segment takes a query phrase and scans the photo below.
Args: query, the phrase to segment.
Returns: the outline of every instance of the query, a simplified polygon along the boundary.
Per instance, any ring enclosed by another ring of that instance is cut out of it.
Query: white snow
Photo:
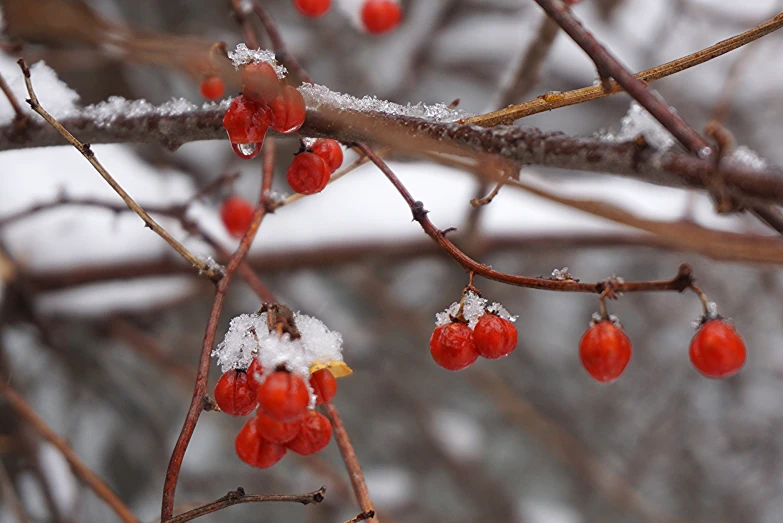
[[[286,78],[287,72],[286,68],[276,62],[275,53],[269,50],[259,49],[249,49],[246,44],[241,43],[236,46],[235,51],[229,51],[228,55],[236,69],[244,65],[265,62],[271,65],[280,79]]]
[[[759,154],[746,146],[742,145],[736,148],[731,155],[723,159],[723,161],[734,164],[738,166],[749,168],[753,170],[763,170],[767,169],[769,165],[766,159],[762,158]]]
[[[460,411],[443,409],[434,412],[431,419],[431,426],[433,434],[446,451],[454,457],[461,460],[470,461],[478,460],[482,457],[485,446],[485,432],[476,420]]]
[[[560,269],[554,269],[551,274],[551,279],[555,280],[559,280],[561,281],[571,279],[571,275],[568,271],[568,267],[563,267]]]
[[[298,375],[308,382],[311,368],[315,362],[326,364],[336,361],[343,361],[342,352],[342,336],[338,333],[330,330],[318,319],[298,312],[294,314],[294,322],[301,335],[299,339],[292,339],[287,332],[281,336],[275,331],[270,332],[267,323],[267,312],[259,314],[243,314],[232,319],[224,340],[211,352],[224,372],[233,369],[247,369],[256,357],[263,368],[263,376],[257,376],[260,382],[279,367],[284,366],[288,371]],[[314,406],[315,398],[311,392],[311,407]]]
[[[404,116],[420,118],[440,122],[453,122],[473,115],[459,109],[450,109],[444,104],[429,105],[422,103],[403,105],[398,104],[371,96],[360,98],[347,94],[335,92],[324,86],[315,84],[303,84],[299,89],[309,108],[316,109],[325,106],[337,109],[364,112],[377,112],[395,116]]]
[[[471,290],[464,294],[464,305],[462,313],[470,328],[474,329],[480,317],[487,312],[491,312],[496,314],[502,318],[512,321],[516,321],[517,317],[510,315],[506,309],[500,304],[495,302],[487,307],[488,300],[480,296]],[[460,306],[460,302],[454,302],[444,311],[436,314],[436,325],[439,326],[451,323],[451,316],[455,316],[459,313]]]
[[[640,135],[643,135],[648,144],[660,151],[666,151],[674,145],[675,141],[672,135],[651,115],[640,105],[635,100],[631,103],[628,111],[621,121],[621,128],[619,132],[607,131],[599,132],[598,136],[604,140],[610,142],[625,142],[630,141]],[[669,108],[675,111],[674,108]]]
[[[231,98],[215,102],[207,102],[197,105],[183,98],[175,98],[163,104],[155,105],[143,99],[135,100],[128,100],[119,96],[112,96],[105,101],[85,107],[72,116],[82,116],[94,120],[98,127],[108,127],[120,116],[132,118],[138,117],[155,116],[169,117],[178,116],[190,112],[214,109],[227,110],[231,102]],[[48,109],[44,103],[44,108]]]

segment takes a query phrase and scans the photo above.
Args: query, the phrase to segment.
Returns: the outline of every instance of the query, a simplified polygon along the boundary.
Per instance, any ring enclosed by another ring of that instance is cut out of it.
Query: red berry
[[[242,94],[247,98],[255,103],[262,105],[268,105],[272,100],[280,95],[281,91],[281,84],[276,72],[272,65],[266,62],[259,62],[245,65],[242,70]]]
[[[266,468],[270,467],[281,460],[288,451],[284,446],[266,441],[260,434],[258,428],[256,418],[253,418],[244,425],[238,434],[235,440],[235,447],[237,454],[242,461],[254,467],[261,468]]]
[[[329,168],[322,158],[313,153],[307,152],[303,152],[295,156],[287,171],[287,181],[292,190],[300,194],[309,195],[321,192],[329,182],[330,174]]]
[[[259,412],[255,420],[257,429],[262,438],[271,443],[282,444],[286,443],[296,437],[299,432],[304,418],[301,417],[291,422],[280,422],[260,412]]]
[[[260,385],[263,378],[263,368],[258,359],[254,358],[247,370],[248,379],[251,386],[257,389]]]
[[[708,321],[701,326],[691,341],[689,353],[691,361],[695,368],[706,377],[715,378],[729,377],[739,371],[746,361],[746,348],[743,340],[730,323],[720,319],[714,319]]]
[[[484,313],[479,319],[473,331],[473,337],[477,351],[482,356],[488,359],[498,359],[508,355],[516,348],[518,335],[517,330],[513,323],[494,314],[488,313]]]
[[[250,386],[246,372],[241,370],[230,370],[222,375],[219,379],[215,387],[214,394],[215,401],[222,411],[228,414],[238,416],[244,416],[252,412],[257,407],[257,398],[255,390]]]
[[[631,355],[631,343],[621,328],[608,320],[602,320],[589,328],[582,337],[579,347],[580,358],[583,366],[592,377],[598,381],[608,383],[617,379],[622,373],[630,361]]]
[[[221,98],[225,91],[225,86],[222,80],[217,75],[212,75],[205,78],[201,81],[200,88],[201,95],[208,100],[217,100]]]
[[[380,34],[394,29],[400,22],[402,15],[400,7],[396,1],[390,0],[367,0],[364,4],[361,11],[361,17],[363,25],[368,32],[374,34]]]
[[[337,389],[337,382],[332,372],[327,369],[321,369],[311,374],[310,381],[310,385],[313,389],[316,396],[316,405],[320,405],[329,401],[335,396]]]
[[[292,421],[303,414],[307,409],[310,400],[309,393],[304,381],[298,376],[286,371],[276,371],[268,376],[257,391],[259,404],[264,413],[276,420],[285,422]]]
[[[310,455],[318,452],[327,446],[332,434],[332,429],[329,419],[313,409],[304,418],[299,434],[285,445],[290,450],[301,455]]]
[[[269,107],[272,113],[271,128],[277,131],[286,134],[294,132],[302,126],[305,120],[306,112],[306,105],[303,97],[297,89],[291,86],[286,85],[280,94],[269,102]]]
[[[294,5],[304,16],[317,17],[323,15],[328,11],[331,5],[331,0],[294,0]]]
[[[262,143],[270,125],[271,117],[270,111],[265,106],[259,106],[243,96],[237,96],[232,102],[223,119],[223,125],[227,132],[231,143],[238,144],[249,144]]]
[[[339,142],[331,139],[317,139],[311,148],[312,152],[322,158],[326,163],[332,173],[336,171],[342,164],[343,160],[343,152]]]
[[[437,327],[433,332],[430,342],[431,355],[436,363],[447,370],[457,371],[465,368],[472,364],[477,359],[478,355],[473,337],[473,331],[465,324],[455,322]]]
[[[251,224],[254,210],[251,204],[239,196],[232,196],[223,202],[220,213],[223,223],[229,233],[233,236],[238,238],[243,236],[250,224]]]

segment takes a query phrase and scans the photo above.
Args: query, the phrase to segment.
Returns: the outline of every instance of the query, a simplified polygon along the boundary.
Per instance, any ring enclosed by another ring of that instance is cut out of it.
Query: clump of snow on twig
[[[47,112],[57,119],[73,116],[79,112],[77,102],[80,96],[76,92],[58,78],[56,72],[40,60],[30,66],[31,78],[33,86],[41,104]],[[43,119],[38,115],[24,102],[29,96],[26,89],[23,75],[15,59],[5,54],[0,52],[0,73],[6,81],[10,90],[16,98],[23,110],[37,119]],[[4,99],[0,104],[0,124],[6,124],[11,122],[14,116],[13,108]]]
[[[227,110],[232,100],[223,100],[219,102],[206,102],[199,106],[183,98],[174,99],[160,105],[155,105],[143,99],[135,100],[130,100],[117,96],[113,96],[104,101],[86,107],[80,111],[79,115],[93,120],[98,127],[108,127],[120,118],[137,118],[154,116],[159,117],[174,117],[197,111],[214,109]]]
[[[488,300],[484,298],[472,291],[468,291],[464,297],[464,305],[462,313],[470,328],[473,329],[481,316],[488,312],[493,313],[507,320],[514,322],[518,316],[513,316],[499,303],[495,302],[487,307]],[[456,317],[459,312],[460,302],[454,302],[445,310],[436,314],[436,325],[439,326],[450,323],[452,316]]]
[[[379,99],[373,96],[367,96],[359,98],[346,94],[333,91],[324,86],[315,84],[303,84],[299,89],[305,100],[308,107],[316,109],[322,106],[330,107],[341,110],[364,112],[377,112],[397,116],[413,117],[438,122],[452,122],[473,116],[472,114],[458,109],[451,109],[443,104],[429,105],[422,103],[402,105]]]
[[[628,111],[621,121],[621,128],[619,132],[609,131],[603,131],[598,133],[598,137],[608,142],[625,142],[630,141],[640,135],[644,136],[647,143],[653,147],[661,151],[666,151],[674,145],[675,141],[672,135],[648,112],[639,104],[635,101],[632,101]],[[675,109],[670,107],[674,113]]]
[[[568,267],[564,267],[560,269],[554,269],[551,274],[551,279],[561,281],[568,280],[572,279],[571,275],[570,275]]]
[[[218,273],[225,273],[225,267],[217,262],[212,256],[207,256],[201,259],[205,264],[209,270]],[[200,273],[201,275],[201,270]]]
[[[229,51],[228,56],[232,61],[235,68],[250,64],[264,62],[269,63],[273,68],[280,79],[286,78],[287,73],[287,69],[283,66],[277,63],[274,52],[262,49],[249,49],[246,44],[241,43],[236,46],[235,51]]]
[[[731,155],[727,156],[723,161],[742,167],[746,167],[755,170],[766,170],[769,166],[768,161],[751,149],[746,146],[742,145],[736,148]]]

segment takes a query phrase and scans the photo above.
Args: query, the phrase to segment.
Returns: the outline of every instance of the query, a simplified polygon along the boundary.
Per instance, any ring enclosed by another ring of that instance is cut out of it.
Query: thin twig
[[[29,120],[29,116],[22,109],[18,101],[8,85],[2,75],[0,75],[0,89],[4,94],[12,108],[15,115],[13,121],[14,125],[18,128],[24,128],[27,124]]]
[[[230,491],[224,496],[212,502],[180,514],[162,522],[164,523],[184,523],[208,514],[216,512],[234,505],[247,503],[283,502],[296,503],[300,503],[304,505],[315,504],[322,502],[325,496],[326,488],[325,486],[316,491],[305,494],[295,495],[251,495],[245,494],[244,488],[240,487],[235,491]]]
[[[377,523],[380,523],[375,513],[373,505],[364,477],[361,466],[359,462],[345,427],[339,414],[336,408],[331,402],[327,402],[324,407],[333,427],[333,434],[343,460],[349,475],[351,483],[360,506],[363,512],[373,512],[371,518]]]
[[[18,62],[23,72],[28,93],[31,98],[27,101],[33,110],[41,116],[54,128],[73,146],[80,152],[102,177],[126,203],[144,222],[147,226],[173,247],[178,253],[203,274],[215,282],[219,281],[222,276],[220,272],[212,268],[204,261],[192,253],[164,229],[141,207],[129,195],[109,173],[98,160],[88,144],[83,144],[55,119],[40,105],[32,85],[30,72],[22,58]]]
[[[612,80],[611,87],[607,92],[601,85],[586,87],[547,97],[541,96],[521,104],[463,120],[467,123],[488,127],[499,125],[510,124],[519,119],[546,111],[581,103],[623,92],[622,85]],[[747,31],[719,42],[702,50],[635,74],[639,80],[649,83],[704,63],[752,42],[783,27],[783,13]]]
[[[363,512],[352,518],[343,523],[356,523],[370,519],[375,516],[375,510],[370,510],[372,511],[367,511]]]
[[[35,412],[18,393],[11,389],[4,381],[0,380],[0,392],[17,414],[27,421],[42,437],[58,449],[69,464],[75,475],[84,483],[114,511],[124,523],[137,523],[137,519],[120,498],[85,464],[79,458],[63,438],[57,435]]]
[[[284,41],[277,27],[268,11],[261,3],[256,0],[251,0],[252,4],[253,10],[259,19],[271,41],[277,59],[302,82],[307,83],[313,83],[309,75],[294,56],[288,51]]]
[[[264,169],[259,199],[254,211],[251,223],[241,240],[237,249],[229,261],[222,279],[218,282],[201,349],[197,376],[192,400],[182,429],[171,456],[164,483],[161,512],[161,520],[165,521],[172,517],[174,506],[174,497],[180,470],[185,453],[203,408],[203,402],[206,395],[211,352],[214,344],[219,319],[223,306],[228,286],[235,272],[239,269],[251,246],[262,220],[267,213],[273,176],[274,156],[274,140],[268,139],[265,144],[263,165]]]

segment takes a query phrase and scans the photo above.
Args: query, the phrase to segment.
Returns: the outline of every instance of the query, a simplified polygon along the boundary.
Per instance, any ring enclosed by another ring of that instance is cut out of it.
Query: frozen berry
[[[223,125],[232,144],[249,144],[262,143],[270,125],[271,119],[271,113],[268,108],[254,103],[250,100],[243,96],[237,96],[232,102],[223,119]]]
[[[310,410],[305,416],[299,432],[297,436],[286,444],[287,449],[301,455],[310,455],[318,452],[326,447],[331,437],[332,431],[331,423],[325,416],[314,410]]]
[[[698,371],[706,377],[715,378],[729,377],[739,371],[746,361],[746,348],[743,340],[731,324],[721,319],[713,319],[704,323],[695,334],[691,342],[689,353],[691,362]]]
[[[286,371],[276,371],[268,376],[257,390],[259,405],[265,414],[278,421],[291,421],[300,416],[306,411],[310,400],[308,390],[304,381],[298,376]]]
[[[369,33],[376,34],[384,33],[393,29],[398,25],[401,19],[402,15],[400,7],[396,1],[392,0],[367,0],[364,4],[361,11],[361,19],[365,28]]]
[[[266,468],[270,467],[281,460],[288,450],[284,446],[266,441],[260,434],[258,428],[256,418],[253,418],[244,425],[238,434],[235,440],[235,449],[240,459],[251,466],[259,468]]]
[[[437,327],[433,332],[430,342],[431,355],[436,363],[447,370],[457,371],[465,368],[474,363],[478,356],[473,337],[473,331],[465,324],[455,322]]]
[[[254,210],[251,204],[239,196],[232,196],[224,201],[220,212],[222,220],[229,234],[237,238],[242,237],[251,223]]]
[[[582,337],[579,346],[579,352],[582,365],[591,376],[598,381],[608,383],[617,379],[622,373],[630,361],[631,355],[631,343],[621,328],[608,320],[602,320],[589,328]]]
[[[337,382],[332,372],[327,369],[321,369],[311,374],[309,382],[316,396],[316,405],[320,405],[329,401],[335,396],[337,389]]]
[[[250,386],[246,372],[241,370],[229,370],[220,377],[215,387],[214,394],[215,401],[222,411],[228,414],[238,416],[244,416],[252,412],[257,407],[257,398],[255,390]]]
[[[302,424],[303,417],[298,418],[290,422],[280,422],[260,412],[259,412],[255,420],[259,434],[267,441],[271,443],[282,444],[286,443],[296,437]]]
[[[322,158],[313,153],[307,152],[303,152],[296,155],[293,160],[287,171],[287,181],[292,190],[300,194],[309,195],[321,192],[325,188],[329,181],[331,175],[329,168]]]
[[[225,91],[225,86],[222,80],[217,75],[212,75],[205,78],[201,81],[200,88],[201,95],[208,100],[217,100],[221,98]]]
[[[306,112],[306,105],[303,97],[297,89],[291,86],[286,85],[280,94],[269,102],[269,107],[272,113],[271,128],[277,131],[286,134],[294,132],[302,126],[305,120]]]
[[[276,72],[272,65],[266,62],[259,62],[245,65],[242,70],[242,94],[251,101],[260,105],[268,105],[272,100],[280,95],[281,91],[281,84]]]
[[[485,313],[479,319],[473,331],[473,337],[477,351],[482,356],[488,359],[497,359],[506,356],[516,348],[517,342],[517,330],[512,322],[491,313]]]
[[[339,142],[331,139],[317,139],[311,148],[312,152],[322,158],[326,163],[332,173],[333,173],[343,164],[343,152]]]
[[[294,5],[303,15],[311,17],[318,17],[326,13],[329,9],[331,5],[331,0],[294,0]]]
[[[249,381],[252,386],[257,389],[260,385],[263,379],[263,368],[258,359],[254,358],[247,370],[248,378]]]

